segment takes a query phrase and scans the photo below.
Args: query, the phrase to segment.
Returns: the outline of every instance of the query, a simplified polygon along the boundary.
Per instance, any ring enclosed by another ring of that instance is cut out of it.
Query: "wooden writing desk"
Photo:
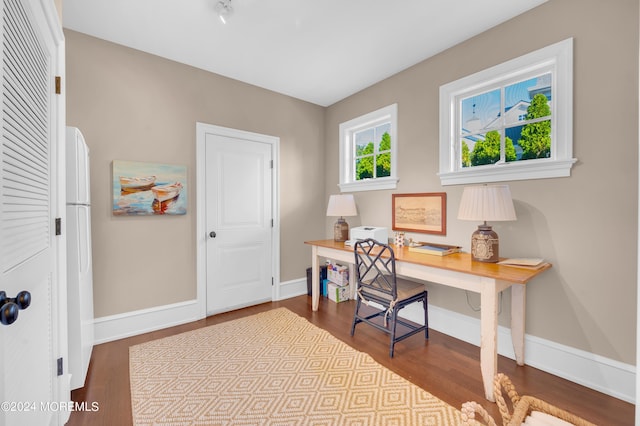
[[[410,252],[407,247],[400,248],[394,247],[396,258],[396,271],[398,275],[479,293],[481,297],[481,332],[480,357],[481,371],[486,398],[494,402],[492,383],[497,370],[497,360],[498,294],[511,286],[511,332],[517,364],[524,365],[525,305],[526,299],[525,284],[543,271],[552,267],[548,262],[538,269],[522,268],[472,261],[469,253],[458,253],[446,256],[439,256]],[[353,248],[332,240],[305,241],[312,247],[312,309],[318,311],[320,293],[319,278],[319,270],[320,258],[326,258],[350,264],[350,281],[354,278],[353,269],[354,258]]]

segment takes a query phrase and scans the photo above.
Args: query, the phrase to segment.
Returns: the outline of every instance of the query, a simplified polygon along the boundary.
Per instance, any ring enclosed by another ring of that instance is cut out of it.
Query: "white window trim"
[[[393,104],[340,124],[339,128],[340,152],[340,182],[338,185],[342,192],[351,192],[388,189],[396,189],[398,180],[397,175],[397,149],[398,145],[397,132],[397,104]],[[354,181],[355,151],[352,141],[352,134],[357,131],[383,121],[391,121],[391,127],[390,133],[391,141],[391,176],[371,179],[366,179],[359,181]]]
[[[448,185],[521,180],[570,176],[571,167],[577,160],[572,158],[573,136],[572,132],[573,124],[573,38],[565,40],[471,75],[447,84],[440,87],[440,170],[439,175],[442,185]],[[521,75],[544,69],[550,70],[553,74],[552,81],[552,105],[553,117],[551,155],[550,159],[539,159],[463,168],[459,166],[457,150],[457,101],[469,94],[506,80],[516,79]]]

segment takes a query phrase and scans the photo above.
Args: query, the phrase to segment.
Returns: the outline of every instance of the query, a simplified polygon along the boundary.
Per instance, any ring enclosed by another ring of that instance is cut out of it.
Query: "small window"
[[[340,189],[344,192],[384,189],[396,189],[397,180],[397,139],[396,135],[397,119],[397,104],[393,104],[347,122],[340,124]]]
[[[440,90],[440,177],[443,185],[569,176],[571,166],[576,160],[572,158],[572,38],[443,86]]]

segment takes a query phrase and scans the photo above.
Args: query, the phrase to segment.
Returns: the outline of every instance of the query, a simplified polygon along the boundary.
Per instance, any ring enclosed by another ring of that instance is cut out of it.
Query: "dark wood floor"
[[[386,335],[371,327],[359,325],[353,338],[349,334],[353,310],[353,302],[334,303],[322,298],[319,312],[311,312],[311,297],[300,296],[283,301],[264,304],[210,317],[196,322],[99,345],[94,348],[85,387],[72,392],[72,399],[77,402],[98,403],[99,410],[91,412],[73,412],[68,425],[115,425],[124,426],[132,424],[129,376],[128,348],[133,345],[250,315],[278,307],[285,307],[307,319],[357,349],[368,353],[380,363],[458,409],[464,401],[474,400],[482,404],[501,425],[496,405],[484,399],[479,366],[479,348],[434,331],[430,331],[430,339],[426,342],[419,334],[397,344],[393,360],[388,357],[388,341]],[[624,402],[528,366],[518,367],[514,361],[500,356],[497,369],[509,376],[520,394],[529,394],[580,415],[584,418],[599,425],[634,425],[634,405]]]

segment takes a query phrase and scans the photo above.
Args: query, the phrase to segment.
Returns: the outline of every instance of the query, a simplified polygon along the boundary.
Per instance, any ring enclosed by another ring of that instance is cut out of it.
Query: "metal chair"
[[[395,343],[424,330],[426,339],[428,339],[428,318],[427,293],[424,284],[403,279],[396,276],[394,251],[389,245],[383,244],[372,239],[358,240],[354,245],[355,265],[357,284],[357,300],[351,332],[353,337],[356,325],[362,322],[366,323],[390,335],[390,347],[389,356],[393,357]],[[417,324],[408,322],[398,317],[398,312],[405,307],[415,302],[422,302],[424,309],[424,325]],[[373,307],[374,313],[369,309],[366,313],[361,313],[362,304],[369,305],[371,301],[382,306],[382,311]],[[398,334],[397,328],[398,324],[409,330]]]

